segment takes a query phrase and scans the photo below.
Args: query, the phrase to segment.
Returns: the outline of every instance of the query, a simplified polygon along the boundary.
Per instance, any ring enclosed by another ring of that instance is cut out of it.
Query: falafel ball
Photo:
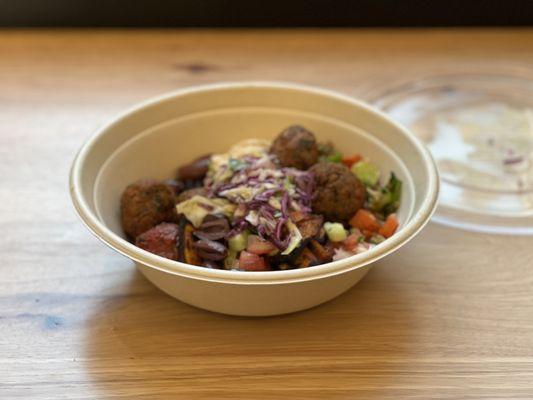
[[[127,236],[133,239],[162,222],[171,221],[175,220],[175,195],[173,190],[170,186],[152,179],[141,180],[129,185],[122,194],[121,203],[121,219],[123,229]]]
[[[299,125],[292,125],[281,132],[271,145],[270,152],[277,156],[282,167],[292,167],[302,170],[306,170],[316,163],[318,159],[318,146],[314,134],[303,127]]]
[[[177,244],[179,233],[179,228],[177,224],[164,222],[154,227],[143,233],[136,238],[135,245],[154,254],[173,260],[178,260],[178,255]]]
[[[345,221],[352,217],[364,204],[366,192],[364,186],[356,176],[344,165],[335,163],[322,162],[313,166],[310,170],[314,175],[315,183],[315,192],[312,202],[312,208],[314,213],[324,215],[327,221]]]

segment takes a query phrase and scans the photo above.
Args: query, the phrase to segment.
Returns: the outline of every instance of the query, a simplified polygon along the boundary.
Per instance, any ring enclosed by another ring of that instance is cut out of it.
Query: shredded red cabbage
[[[219,182],[206,181],[211,196],[227,198],[238,205],[237,216],[231,223],[231,229],[227,235],[228,238],[236,235],[247,229],[255,232],[264,239],[270,241],[280,250],[285,250],[290,242],[291,233],[286,225],[292,211],[307,213],[311,212],[311,204],[314,188],[314,179],[312,173],[291,168],[276,168],[277,162],[273,155],[266,155],[262,157],[245,156],[241,159],[242,163],[225,181]],[[230,199],[225,191],[240,188],[257,192],[252,198],[246,198],[233,195]],[[255,212],[254,218],[245,218]]]

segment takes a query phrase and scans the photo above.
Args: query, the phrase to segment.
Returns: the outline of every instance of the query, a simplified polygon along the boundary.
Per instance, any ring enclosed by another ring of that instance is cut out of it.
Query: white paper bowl
[[[134,261],[142,273],[155,285],[170,295],[189,304],[209,310],[234,315],[261,316],[281,314],[310,308],[338,296],[356,283],[366,274],[372,263],[396,250],[412,238],[427,223],[435,208],[438,191],[438,179],[436,167],[428,151],[413,135],[377,110],[359,101],[331,91],[284,83],[244,82],[202,86],[182,90],[150,100],[123,114],[99,130],[80,150],[73,163],[70,179],[70,191],[75,208],[86,226],[103,242]],[[297,122],[314,132],[320,141],[330,140],[345,154],[360,153],[370,157],[381,169],[386,177],[393,170],[403,182],[402,204],[398,212],[400,227],[394,236],[369,251],[343,260],[305,269],[265,272],[228,271],[208,269],[165,259],[140,249],[125,240],[120,224],[119,202],[121,193],[128,184],[140,178],[173,178],[178,166],[206,152],[223,152],[242,138],[273,138],[284,128]]]

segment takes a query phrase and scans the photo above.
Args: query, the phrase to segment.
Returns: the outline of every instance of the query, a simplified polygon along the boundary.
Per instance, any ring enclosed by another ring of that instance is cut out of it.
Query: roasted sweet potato
[[[309,214],[304,218],[299,220],[296,224],[302,236],[302,240],[304,241],[314,237],[318,234],[323,224],[323,217],[319,215]]]
[[[188,264],[202,266],[202,261],[199,256],[195,245],[194,232],[194,227],[183,216],[180,220],[179,226],[180,230],[178,248],[178,260]]]
[[[295,260],[294,265],[298,268],[306,268],[312,266],[317,265],[321,263],[319,259],[317,257],[310,249],[306,247],[301,252]]]
[[[333,248],[329,246],[324,246],[320,244],[317,240],[312,239],[309,243],[309,247],[322,263],[326,263],[331,261],[334,253]]]

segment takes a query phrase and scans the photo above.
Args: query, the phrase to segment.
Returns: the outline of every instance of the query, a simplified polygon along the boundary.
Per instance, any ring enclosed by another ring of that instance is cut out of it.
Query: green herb
[[[368,205],[371,210],[378,213],[381,213],[386,216],[394,212],[398,209],[401,197],[402,183],[392,172],[388,183],[383,187],[377,190],[367,189],[367,193]]]
[[[319,156],[319,162],[339,163],[343,162],[342,161],[342,154],[338,152],[327,155],[323,155]]]
[[[342,154],[336,150],[331,142],[325,143],[318,143],[319,162],[327,162],[340,163],[342,160]]]
[[[247,167],[247,163],[241,160],[233,158],[230,158],[228,164],[229,167],[231,171],[239,171]]]
[[[342,154],[338,152],[337,152],[328,156],[327,159],[329,162],[336,163],[341,163],[342,161]]]

